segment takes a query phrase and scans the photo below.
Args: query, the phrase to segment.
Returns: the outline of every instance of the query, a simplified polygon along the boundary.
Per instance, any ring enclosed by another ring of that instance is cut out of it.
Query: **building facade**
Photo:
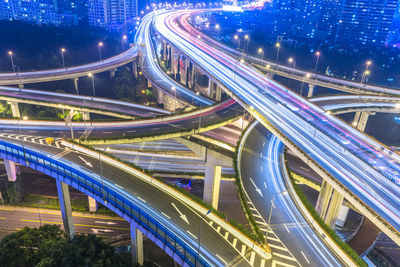
[[[336,43],[347,43],[366,45],[385,45],[391,28],[393,19],[397,8],[398,8],[398,0],[345,0],[339,21],[339,24],[335,40]]]
[[[134,18],[138,16],[138,4],[137,0],[87,0],[88,16],[88,20],[90,25],[97,26],[115,28],[121,27],[121,25],[125,25],[131,22]]]
[[[76,25],[78,21],[76,14],[70,13],[66,13],[60,12],[58,2],[57,0],[2,0],[0,3],[0,20],[19,20],[39,24],[69,25]]]

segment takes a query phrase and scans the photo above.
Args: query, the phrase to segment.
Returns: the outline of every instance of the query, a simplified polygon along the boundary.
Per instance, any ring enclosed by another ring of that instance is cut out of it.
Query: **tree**
[[[131,101],[135,99],[136,93],[136,84],[134,80],[132,75],[127,68],[121,68],[123,69],[117,71],[116,74],[112,87],[114,92],[114,96],[118,99],[126,100]]]
[[[0,265],[13,267],[32,266],[49,267],[66,266],[136,266],[131,263],[131,257],[129,253],[115,253],[114,248],[109,245],[105,244],[101,238],[91,234],[87,235],[76,235],[72,238],[68,238],[58,225],[45,225],[38,228],[32,228],[26,227],[20,231],[11,234],[3,238],[0,244]]]

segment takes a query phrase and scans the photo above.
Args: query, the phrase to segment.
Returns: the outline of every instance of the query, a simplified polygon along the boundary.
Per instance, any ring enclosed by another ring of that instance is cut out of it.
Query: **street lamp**
[[[316,62],[314,70],[315,73],[317,70],[318,65],[320,56],[320,54],[321,54],[318,50],[315,54],[317,58],[316,57]]]
[[[127,35],[123,35],[122,40],[122,51],[126,50],[125,49],[125,44],[127,39]]]
[[[234,35],[234,39],[238,41],[238,46],[237,48],[239,51],[240,47],[240,41],[241,41],[238,35]]]
[[[61,48],[62,63],[63,68],[65,68],[64,54],[66,51],[66,49],[65,48]]]
[[[196,261],[200,259],[200,252],[201,240],[202,224],[203,221],[206,216],[210,213],[211,213],[211,210],[208,210],[200,219],[199,235],[198,238],[198,248],[197,257]],[[196,263],[195,266],[197,266]]]
[[[279,44],[281,43],[276,43],[275,46],[277,48],[276,61],[276,66],[278,63],[278,59],[281,45]]]
[[[15,67],[13,59],[13,52],[12,51],[8,51],[8,53],[10,57],[12,65],[13,72],[15,72]]]
[[[93,97],[95,97],[95,89],[94,76],[91,72],[90,74],[89,72],[88,77],[91,78],[92,83]]]
[[[103,42],[99,42],[98,44],[99,56],[100,61],[102,59],[101,54],[101,47],[103,46]]]
[[[274,206],[274,200],[276,196],[277,195],[281,194],[285,194],[288,192],[285,190],[283,191],[274,193],[273,197],[271,201],[271,205],[268,221],[268,226],[270,226],[270,222],[272,214],[272,209]]]
[[[363,83],[367,75],[368,76],[370,74],[369,67],[372,63],[371,59],[370,61],[369,59],[366,63],[366,67],[364,71],[362,76],[361,83]]]
[[[247,54],[248,47],[250,38],[248,34],[247,33],[244,37],[245,41],[248,41],[246,42],[245,43],[245,54]]]
[[[216,31],[217,29],[218,35],[220,35],[220,28],[221,28],[219,24],[216,24],[215,27]]]
[[[288,60],[289,63],[292,64],[293,64],[293,74],[294,76],[294,71],[296,68],[296,60],[292,57],[291,56]]]
[[[259,48],[258,51],[259,55],[260,53],[262,57],[262,61],[264,58],[264,50],[261,48]]]

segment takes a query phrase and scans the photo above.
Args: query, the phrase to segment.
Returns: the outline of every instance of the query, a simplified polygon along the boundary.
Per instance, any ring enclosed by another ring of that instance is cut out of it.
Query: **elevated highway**
[[[291,149],[295,151],[336,190],[374,222],[394,240],[399,243],[399,219],[396,211],[400,209],[399,188],[393,185],[398,183],[399,176],[398,155],[391,153],[389,149],[373,140],[316,106],[263,75],[247,64],[243,64],[221,51],[211,47],[200,38],[193,34],[193,29],[187,21],[188,16],[196,12],[190,11],[173,12],[158,15],[154,23],[156,30],[184,54],[200,65],[203,70],[207,70],[209,75],[223,83],[228,89],[228,93],[243,105],[246,109],[284,142]]]
[[[354,94],[375,95],[379,95],[396,96],[400,95],[400,90],[382,86],[351,81],[330,76],[314,73],[310,71],[306,71],[296,68],[289,67],[287,66],[246,54],[231,47],[223,44],[211,38],[195,28],[191,29],[193,36],[199,36],[210,45],[214,47],[222,50],[234,57],[238,57],[244,59],[258,68],[270,74],[277,75],[302,82],[305,82],[314,85]]]
[[[77,79],[81,77],[103,72],[110,70],[114,70],[119,67],[131,62],[134,61],[138,54],[138,48],[134,46],[124,52],[115,56],[100,61],[82,65],[65,68],[46,70],[12,73],[0,73],[0,85],[21,85],[33,83],[46,82],[68,79]]]

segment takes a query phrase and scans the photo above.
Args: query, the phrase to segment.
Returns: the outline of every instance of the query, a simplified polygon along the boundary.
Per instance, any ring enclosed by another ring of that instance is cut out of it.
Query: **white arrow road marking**
[[[117,223],[109,221],[108,222],[100,221],[95,221],[95,223],[102,224],[114,225],[117,224]]]
[[[190,224],[186,216],[187,215],[185,215],[178,209],[174,203],[171,203],[172,206],[176,209],[179,214],[180,218],[186,222],[188,224]]]
[[[250,180],[254,186],[256,191],[257,191],[258,195],[259,193],[262,198],[263,196],[263,195],[260,188],[258,188],[252,178],[250,178]]]
[[[78,156],[86,165],[92,168],[93,168],[92,164],[88,161],[83,158],[84,157]]]
[[[97,234],[97,233],[102,232],[106,232],[104,233],[110,232],[110,233],[115,231],[108,229],[99,229],[91,228],[92,231]]]

